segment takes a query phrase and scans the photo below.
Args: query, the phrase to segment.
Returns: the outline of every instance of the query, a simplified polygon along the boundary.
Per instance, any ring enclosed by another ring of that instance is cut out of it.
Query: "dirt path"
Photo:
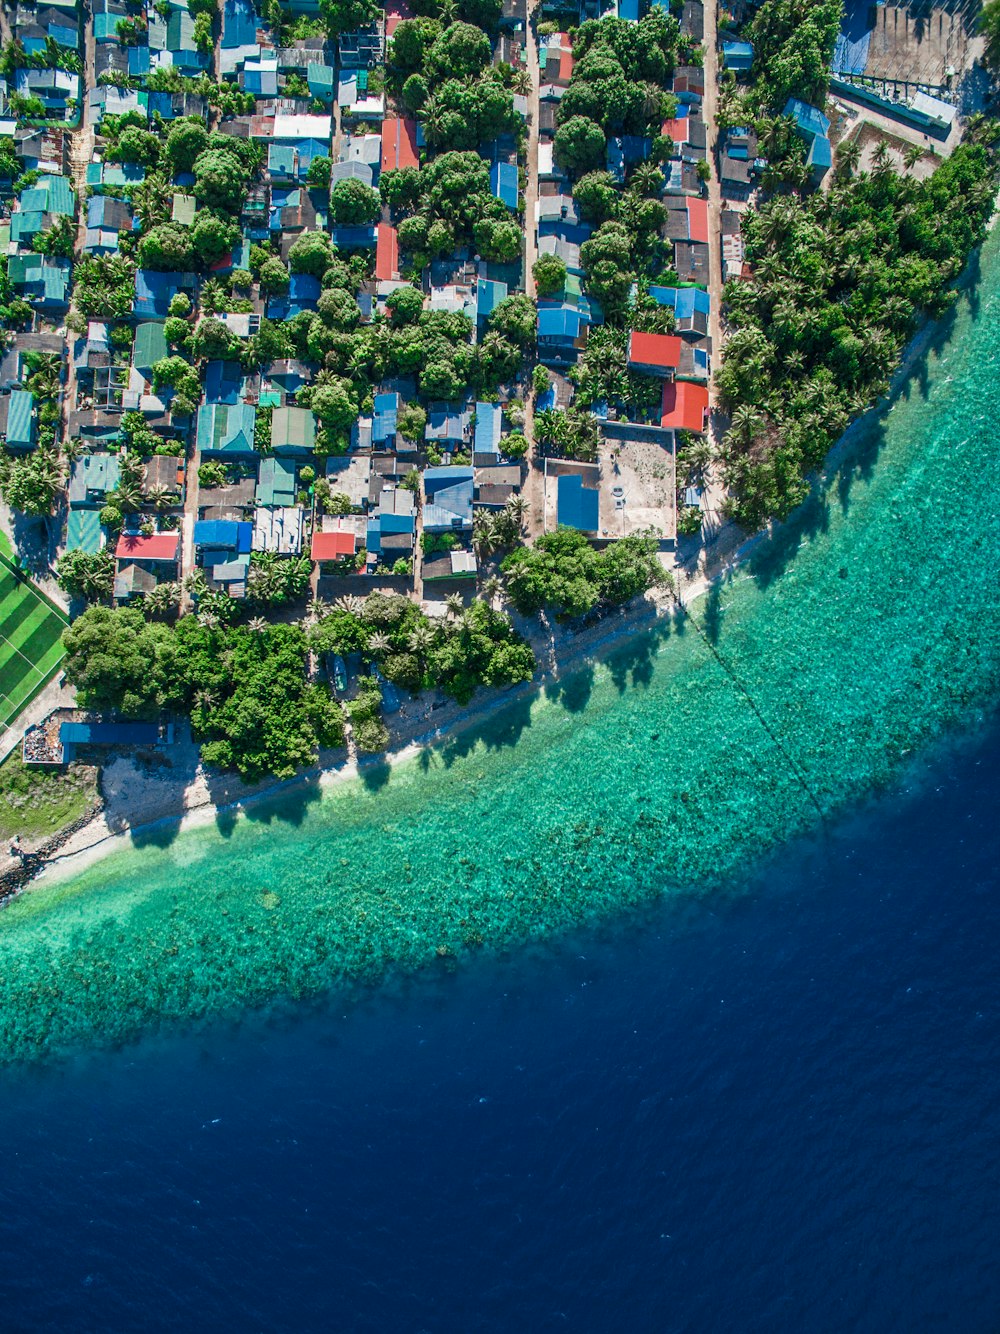
[[[81,109],[79,126],[70,132],[69,161],[69,173],[77,196],[78,220],[75,248],[76,256],[82,255],[86,239],[87,223],[87,168],[93,158],[95,147],[95,132],[89,120],[89,92],[96,85],[94,28],[89,3],[82,7],[81,22],[85,36],[84,47],[83,88],[81,92]],[[67,377],[62,402],[61,430],[63,440],[69,439],[69,423],[77,401],[76,371],[73,359],[70,355],[67,360]]]

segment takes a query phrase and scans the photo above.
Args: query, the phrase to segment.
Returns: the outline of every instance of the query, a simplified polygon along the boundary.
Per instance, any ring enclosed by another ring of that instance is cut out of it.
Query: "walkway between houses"
[[[534,301],[536,295],[533,268],[537,253],[537,219],[539,132],[539,88],[540,76],[535,26],[536,11],[532,7],[527,16],[525,46],[525,54],[531,82],[528,103],[527,175],[525,193],[525,265],[524,282],[526,295]],[[535,458],[534,414],[533,397],[530,390],[526,393],[523,430],[528,443],[527,472],[523,493],[528,504],[527,521],[529,537],[537,537],[544,529],[544,478]]]
[[[87,227],[87,168],[93,158],[95,146],[95,133],[89,118],[89,93],[96,85],[96,64],[94,26],[89,5],[84,5],[81,17],[84,34],[84,87],[81,91],[79,126],[70,132],[69,165],[70,174],[77,197],[78,223],[75,244],[75,252],[78,257],[84,253]],[[67,374],[62,403],[62,439],[70,439],[69,423],[77,401],[76,370],[73,357],[67,357]]]

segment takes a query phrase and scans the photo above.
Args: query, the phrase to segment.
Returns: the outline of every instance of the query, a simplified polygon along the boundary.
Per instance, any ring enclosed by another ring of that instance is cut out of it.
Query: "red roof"
[[[377,234],[375,271],[376,280],[384,281],[394,280],[398,278],[398,240],[396,228],[387,223],[378,223]]]
[[[416,137],[416,122],[410,118],[399,118],[389,117],[382,122],[382,170],[419,166]]]
[[[669,381],[664,384],[662,402],[661,427],[668,429],[704,432],[709,403],[708,390],[705,386],[684,381]]]
[[[401,20],[413,18],[413,14],[406,0],[388,0],[385,6],[386,20],[386,36],[390,38]]]
[[[353,531],[337,530],[339,531],[314,533],[312,538],[311,557],[314,562],[341,559],[355,554],[356,546],[356,537]]]
[[[688,117],[664,121],[661,128],[662,135],[667,136],[676,144],[687,143],[689,122]]]
[[[709,224],[708,201],[704,199],[694,198],[688,198],[687,207],[689,226],[689,236],[692,241],[709,244]]]
[[[677,336],[633,331],[630,335],[628,349],[628,361],[635,364],[676,370],[679,365],[682,345],[681,339]]]
[[[124,533],[120,535],[116,550],[116,559],[138,559],[158,561],[176,561],[178,553],[179,533],[162,533],[149,536]]]
[[[574,58],[571,50],[564,50],[560,52],[559,63],[559,77],[560,81],[564,80],[568,83],[571,78],[574,65]]]

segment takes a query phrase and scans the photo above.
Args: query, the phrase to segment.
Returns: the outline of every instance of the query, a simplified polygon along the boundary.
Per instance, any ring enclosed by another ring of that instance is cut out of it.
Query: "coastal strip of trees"
[[[780,109],[798,79],[823,106],[841,0],[768,0],[748,29],[762,75],[750,90],[724,92],[725,122],[755,124],[769,165],[765,185],[774,192],[760,208],[744,214],[743,231],[752,277],[729,281],[724,292],[725,315],[732,330],[715,380],[720,402],[732,419],[723,445],[729,515],[749,530],[786,515],[808,494],[807,476],[821,466],[831,446],[851,421],[885,393],[902,349],[923,318],[942,316],[955,299],[954,283],[985,236],[995,203],[1000,125],[979,119],[970,125],[965,141],[924,180],[909,173],[921,151],[916,145],[899,171],[885,143],[876,150],[870,170],[859,172],[860,149],[855,141],[839,144],[828,189],[813,188],[804,144]]]

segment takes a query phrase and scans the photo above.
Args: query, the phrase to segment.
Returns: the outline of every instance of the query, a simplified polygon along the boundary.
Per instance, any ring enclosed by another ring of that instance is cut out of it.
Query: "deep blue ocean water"
[[[996,1330],[1000,1324],[1000,1035],[996,961],[1000,935],[1000,731],[938,759],[908,791],[886,798],[821,840],[785,849],[757,879],[724,898],[664,902],[600,934],[588,933],[339,1003],[334,1000],[78,1058],[67,1064],[0,1074],[0,1327],[6,1331],[230,1330],[249,1331],[671,1331]]]

